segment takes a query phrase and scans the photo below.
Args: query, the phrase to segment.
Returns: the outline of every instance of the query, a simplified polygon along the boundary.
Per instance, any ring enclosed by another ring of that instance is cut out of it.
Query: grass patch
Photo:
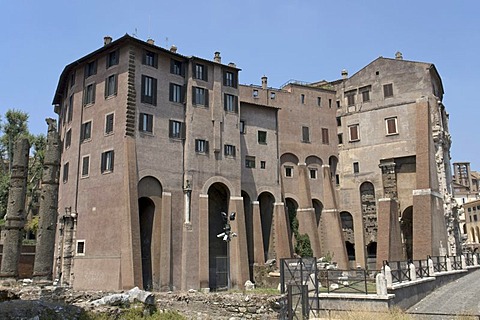
[[[82,315],[80,320],[140,320],[186,320],[187,318],[175,311],[157,311],[150,315],[144,315],[142,308],[130,308],[119,314],[113,315],[105,313],[101,313],[87,312]]]

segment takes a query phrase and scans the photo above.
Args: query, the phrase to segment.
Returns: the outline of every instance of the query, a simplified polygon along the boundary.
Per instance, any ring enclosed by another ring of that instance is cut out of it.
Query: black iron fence
[[[412,260],[412,263],[415,265],[416,277],[419,278],[429,277],[430,275],[429,264],[428,259],[424,260]]]
[[[447,261],[446,256],[430,256],[430,258],[433,262],[433,267],[435,272],[442,272],[447,271]]]
[[[393,283],[398,283],[406,281],[411,281],[410,270],[408,261],[386,261],[386,260],[382,262],[385,270],[385,266],[389,266],[391,270],[392,280]]]
[[[327,270],[319,270],[318,274],[318,278],[321,285],[320,292],[331,293],[375,294],[376,294],[376,275],[381,271],[360,269],[354,270]]]
[[[450,258],[452,269],[453,270],[462,270],[462,261],[461,256],[454,256],[450,257]]]

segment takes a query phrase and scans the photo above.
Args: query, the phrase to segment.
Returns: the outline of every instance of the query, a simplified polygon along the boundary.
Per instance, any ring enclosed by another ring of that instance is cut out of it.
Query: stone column
[[[66,208],[66,212],[62,218],[63,222],[63,240],[62,257],[61,280],[61,285],[67,286],[71,286],[72,284],[74,249],[74,238],[76,218],[76,213],[71,212],[71,208]]]
[[[199,273],[199,288],[204,289],[209,288],[209,227],[208,223],[209,219],[208,212],[208,194],[199,194],[199,218],[198,223],[199,233],[198,237]]]
[[[383,260],[392,261],[399,261],[403,260],[401,234],[400,226],[398,218],[398,203],[395,199],[385,198],[383,199],[379,199],[378,204],[378,219],[377,258],[376,264],[378,269],[382,268]]]
[[[234,212],[236,212],[236,219],[231,222],[232,232],[236,233],[239,236],[231,238],[230,245],[230,270],[232,286],[243,289],[245,281],[249,280],[249,268],[247,244],[245,221],[245,217],[242,197],[230,197],[229,209]]]
[[[33,277],[35,281],[39,281],[43,280],[52,281],[53,271],[54,254],[58,204],[58,188],[59,166],[61,153],[60,144],[60,138],[56,126],[56,121],[52,119],[47,119],[47,123],[49,124],[43,169],[40,203],[40,213],[37,237],[35,260],[34,264]]]
[[[293,253],[292,241],[290,241],[288,223],[287,212],[286,214],[285,206],[283,202],[274,203],[274,222],[275,234],[280,235],[276,237],[275,245],[276,257],[277,268],[280,264],[280,259],[285,258],[291,258]]]
[[[24,225],[25,223],[25,207],[29,153],[29,143],[27,139],[20,139],[15,143],[15,147],[13,155],[11,178],[5,225],[6,234],[3,245],[3,251],[2,262],[0,272],[0,278],[9,279],[16,279],[18,276],[18,265],[20,256]]]
[[[172,254],[171,256],[172,250],[172,227],[172,197],[171,193],[167,192],[163,192],[162,199],[161,223],[160,260],[160,264],[158,265],[160,273],[160,289],[163,291],[167,291],[171,289],[171,280],[170,282],[172,271],[171,266]]]
[[[252,201],[252,208],[253,230],[253,243],[254,259],[254,263],[258,265],[263,265],[265,262],[265,255],[264,250],[263,235],[260,212],[259,201]]]

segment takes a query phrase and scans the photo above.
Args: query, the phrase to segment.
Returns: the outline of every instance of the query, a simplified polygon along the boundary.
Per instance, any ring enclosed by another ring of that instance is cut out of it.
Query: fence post
[[[376,291],[377,295],[381,296],[385,296],[388,294],[387,287],[387,280],[384,274],[380,273],[376,275]]]
[[[465,256],[462,254],[461,257],[461,263],[462,269],[467,269],[467,265]]]
[[[427,256],[427,259],[428,271],[430,278],[432,275],[433,277],[435,272],[434,270],[433,259],[432,261],[431,256]]]
[[[473,254],[473,265],[476,266],[478,265],[478,261],[477,256],[476,254]]]
[[[392,279],[391,269],[388,264],[388,261],[383,267],[383,271],[386,279],[387,285],[387,287],[392,287],[393,280]]]
[[[447,271],[452,271],[452,267],[451,260],[447,254],[445,257],[446,267]]]
[[[409,267],[410,279],[411,281],[415,281],[416,279],[416,268],[414,264],[413,263],[409,263]]]

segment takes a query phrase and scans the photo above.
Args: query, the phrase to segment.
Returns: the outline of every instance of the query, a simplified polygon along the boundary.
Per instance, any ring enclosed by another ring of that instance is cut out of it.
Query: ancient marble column
[[[18,276],[18,267],[24,230],[25,218],[26,215],[25,208],[26,193],[28,170],[29,151],[30,147],[28,140],[26,138],[17,140],[14,148],[10,186],[7,208],[7,212],[5,218],[5,226],[6,234],[3,246],[3,254],[0,272],[0,278],[7,279],[16,279]]]
[[[45,280],[52,280],[52,276],[54,257],[55,238],[57,217],[58,201],[58,187],[59,167],[61,151],[59,135],[56,126],[56,121],[52,119],[47,119],[48,126],[47,142],[44,161],[43,170],[40,203],[40,215],[37,236],[36,251],[33,274],[34,281]]]

